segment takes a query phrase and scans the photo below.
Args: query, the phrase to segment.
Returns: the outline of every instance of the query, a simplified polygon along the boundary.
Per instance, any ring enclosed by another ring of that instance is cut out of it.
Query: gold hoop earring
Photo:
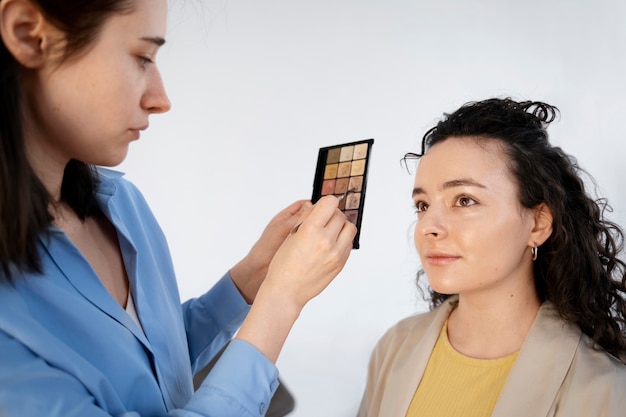
[[[538,254],[538,248],[539,247],[535,246],[531,248],[532,260],[535,261],[536,261]]]

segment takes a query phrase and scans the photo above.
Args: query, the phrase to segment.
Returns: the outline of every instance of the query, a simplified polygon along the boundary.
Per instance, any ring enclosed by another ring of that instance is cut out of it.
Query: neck
[[[69,160],[58,148],[41,127],[42,123],[40,119],[32,109],[36,106],[30,102],[32,101],[31,94],[25,93],[22,105],[22,110],[24,147],[27,159],[33,171],[48,192],[53,202],[58,203],[61,198],[61,189],[65,168]],[[24,74],[24,78],[28,77]]]
[[[458,305],[450,316],[448,324],[448,336],[451,344],[457,351],[471,357],[482,359],[492,359],[501,357],[514,353],[520,349],[535,319],[541,304],[533,284],[531,288],[511,293],[498,297],[481,295],[465,294],[460,294]]]

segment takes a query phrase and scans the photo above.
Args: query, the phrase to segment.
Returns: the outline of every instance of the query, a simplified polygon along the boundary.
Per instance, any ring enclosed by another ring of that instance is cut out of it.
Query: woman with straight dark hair
[[[295,202],[273,218],[249,253],[206,294],[181,304],[169,252],[163,233],[139,191],[118,173],[101,167],[118,165],[125,158],[129,145],[147,128],[149,115],[165,112],[171,107],[154,59],[165,40],[167,0],[0,0],[0,277],[0,417],[143,416],[263,416],[279,382],[275,362],[291,328],[305,304],[323,290],[340,271],[348,258],[356,229],[337,208],[337,198],[322,198],[314,207],[307,201]],[[192,376],[228,343],[212,370],[194,393]]]
[[[605,200],[595,200],[586,193],[582,171],[574,159],[549,143],[546,128],[558,115],[557,108],[542,102],[491,99],[467,104],[445,117],[423,136],[421,152],[407,154],[404,160],[419,159],[412,193],[417,215],[414,240],[424,269],[417,276],[428,278],[432,311],[404,319],[389,330],[378,343],[371,357],[367,386],[358,416],[363,417],[461,416],[466,417],[621,417],[626,411],[626,268],[621,256],[624,235],[621,227],[605,218]]]

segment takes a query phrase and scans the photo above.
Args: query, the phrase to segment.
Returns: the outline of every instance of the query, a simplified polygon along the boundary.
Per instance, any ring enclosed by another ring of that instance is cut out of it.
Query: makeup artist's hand
[[[246,301],[251,304],[256,296],[257,292],[265,277],[270,264],[276,252],[282,244],[291,231],[301,219],[303,215],[312,205],[310,201],[306,200],[301,200],[295,202],[283,210],[273,217],[266,227],[258,240],[244,258],[230,270],[230,274],[233,281]]]
[[[298,308],[302,308],[308,301],[316,296],[331,282],[344,266],[351,251],[356,228],[337,207],[338,199],[333,196],[327,196],[319,200],[317,204],[309,209],[303,214],[302,218],[276,253],[270,265],[264,287],[273,287],[278,288],[283,297],[289,298]]]
[[[305,210],[301,217],[275,254],[269,266],[266,277],[259,289],[254,302],[236,337],[251,344],[261,351],[270,360],[275,362],[287,336],[305,304],[324,290],[343,268],[351,251],[356,228],[338,208],[338,199],[333,196],[325,196],[314,205]]]

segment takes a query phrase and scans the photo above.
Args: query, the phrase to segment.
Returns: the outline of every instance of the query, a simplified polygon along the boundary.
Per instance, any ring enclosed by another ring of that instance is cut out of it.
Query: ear
[[[39,9],[29,0],[0,0],[0,35],[8,50],[22,66],[33,69],[39,67],[45,62],[45,58],[52,52],[53,46],[57,45],[60,38],[60,31],[50,25]]]
[[[540,246],[542,244],[551,236],[553,229],[553,217],[552,210],[544,203],[542,203],[533,209],[534,219],[534,225],[531,231],[530,239],[528,243],[530,247]]]

